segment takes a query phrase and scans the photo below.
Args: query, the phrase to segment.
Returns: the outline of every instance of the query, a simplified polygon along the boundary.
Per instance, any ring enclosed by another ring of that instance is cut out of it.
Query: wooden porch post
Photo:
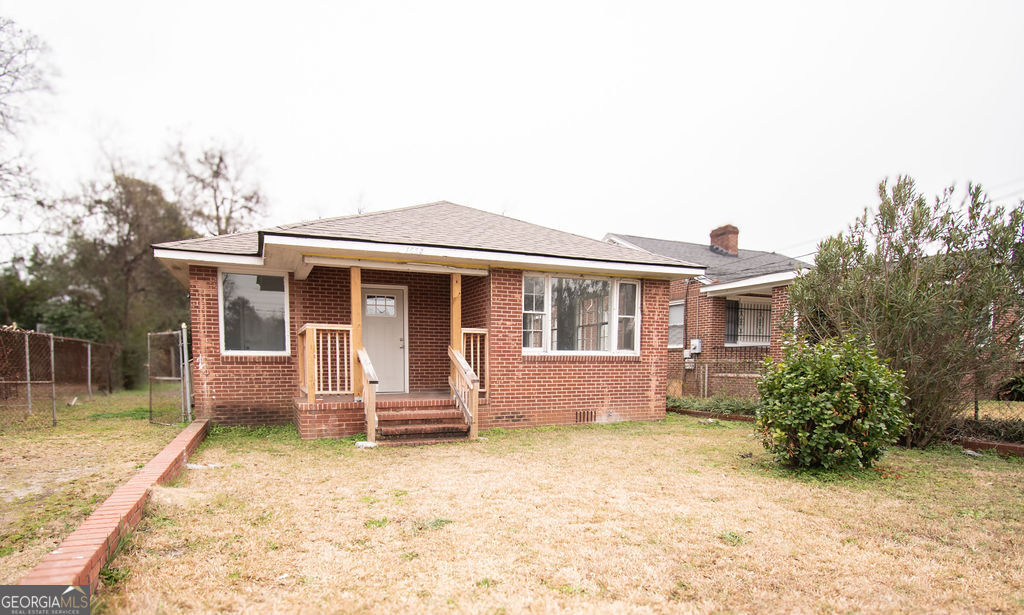
[[[358,351],[363,348],[362,339],[362,309],[361,286],[361,267],[350,267],[350,295],[352,335],[351,343],[352,387],[354,397],[362,396],[363,369],[358,357]]]
[[[450,274],[451,280],[450,325],[450,347],[463,354],[462,331],[461,306],[462,291],[461,293],[461,274],[455,273]],[[454,364],[451,367],[451,374],[453,381],[456,377],[456,368]]]
[[[316,328],[307,326],[304,339],[305,347],[303,352],[305,363],[304,371],[305,383],[307,390],[307,403],[311,404],[315,403],[316,397],[316,372],[318,368],[317,364],[316,345],[317,332]]]

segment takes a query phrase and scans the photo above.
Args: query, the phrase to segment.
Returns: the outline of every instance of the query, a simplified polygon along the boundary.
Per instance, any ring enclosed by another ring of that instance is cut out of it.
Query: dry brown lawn
[[[351,441],[302,443],[291,429],[216,429],[193,461],[208,467],[188,471],[176,485],[158,488],[142,524],[108,571],[96,602],[104,612],[509,612],[938,612],[1021,611],[1024,607],[1024,460],[988,454],[975,459],[952,447],[889,453],[878,470],[844,474],[813,474],[774,469],[747,423],[712,423],[673,415],[663,422],[486,433],[487,441],[422,448],[355,450]]]
[[[148,423],[147,393],[121,392],[110,396],[100,395],[71,407],[59,405],[57,427],[50,427],[48,411],[44,421],[5,424],[0,429],[0,584],[14,583],[44,557],[120,484],[130,478],[136,470],[156,455],[181,429]]]

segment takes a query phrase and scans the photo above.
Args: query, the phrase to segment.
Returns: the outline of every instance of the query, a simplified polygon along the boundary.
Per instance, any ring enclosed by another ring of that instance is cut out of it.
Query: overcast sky
[[[56,2],[0,0],[0,11],[41,36],[52,48],[55,94],[41,103],[27,143],[45,180],[65,190],[97,173],[103,145],[143,165],[155,162],[179,132],[194,143],[213,138],[242,141],[258,154],[260,176],[271,201],[270,223],[287,222],[447,200],[594,237],[614,232],[705,242],[712,227],[729,222],[740,227],[740,246],[803,255],[875,202],[878,181],[908,172],[931,194],[950,182],[981,181],[996,198],[1024,196],[1024,2],[827,3],[517,2]]]

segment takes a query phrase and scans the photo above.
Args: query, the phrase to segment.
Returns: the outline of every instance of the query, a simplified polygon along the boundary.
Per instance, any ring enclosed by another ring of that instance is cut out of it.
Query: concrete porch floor
[[[455,404],[449,391],[413,391],[408,393],[378,393],[376,399],[376,406],[378,410],[393,408],[432,407],[440,407]],[[326,395],[317,397],[316,404],[330,409],[342,409],[363,408],[363,401],[355,401],[353,395]],[[305,397],[299,397],[295,399],[296,407],[304,407],[308,405]],[[487,404],[487,396],[482,396],[479,403],[482,406]]]
[[[444,400],[451,399],[451,394],[447,391],[414,391],[407,393],[384,393],[378,392],[376,398],[379,405],[382,402],[415,401],[423,401]],[[350,394],[348,395],[327,395],[316,398],[326,403],[341,403],[354,401],[354,396]]]

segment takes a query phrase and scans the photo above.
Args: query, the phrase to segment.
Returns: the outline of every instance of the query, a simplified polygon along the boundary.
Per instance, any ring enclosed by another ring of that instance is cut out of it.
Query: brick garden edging
[[[667,411],[686,415],[704,418],[714,418],[723,420],[727,420],[747,422],[755,422],[755,417],[746,415],[732,414],[723,414],[704,411],[685,409],[667,408]]]
[[[968,448],[974,450],[995,450],[1000,453],[1024,456],[1024,444],[1016,444],[992,442],[981,440],[962,438],[958,438],[953,440],[955,444],[958,444],[964,448]]]
[[[981,440],[961,438],[955,438],[952,443],[974,450],[995,450],[999,453],[1024,456],[1024,444],[1016,444],[993,442]],[[747,415],[727,414],[719,414],[703,411],[684,409],[667,408],[667,411],[697,417],[748,422],[754,422],[755,418]]]
[[[174,479],[185,466],[188,458],[205,438],[208,431],[208,420],[197,420],[188,426],[134,476],[126,483],[118,488],[74,531],[69,535],[18,583],[22,585],[72,585],[89,584],[91,592],[95,590],[100,571],[117,548],[120,540],[139,523],[152,486]]]

